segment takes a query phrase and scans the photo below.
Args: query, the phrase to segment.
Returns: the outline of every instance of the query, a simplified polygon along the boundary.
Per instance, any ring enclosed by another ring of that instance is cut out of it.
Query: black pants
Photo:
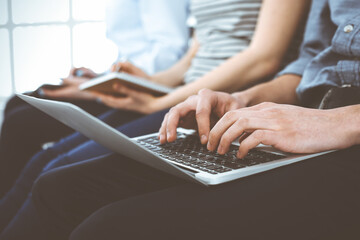
[[[355,147],[241,179],[214,187],[206,187],[186,182],[135,162],[118,155],[111,155],[55,170],[44,175],[38,180],[33,191],[33,200],[38,213],[50,235],[46,239],[68,239],[69,235],[71,240],[126,239],[360,239],[360,146]]]
[[[14,95],[8,102],[5,109],[3,123],[1,130],[0,143],[0,198],[7,192],[30,157],[40,150],[43,143],[55,141],[73,132],[73,130],[51,117],[30,105]],[[109,110],[109,108],[94,101],[84,101],[78,100],[72,102],[92,114],[97,115]],[[35,92],[31,95],[39,97]]]

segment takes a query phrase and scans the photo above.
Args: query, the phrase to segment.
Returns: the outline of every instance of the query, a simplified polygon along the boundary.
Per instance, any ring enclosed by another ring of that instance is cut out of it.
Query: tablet
[[[173,88],[158,84],[142,78],[136,77],[127,73],[123,73],[113,72],[93,79],[80,85],[79,88],[80,90],[89,91],[94,91],[112,95],[118,95],[119,93],[114,90],[113,87],[114,84],[117,83],[124,85],[133,89],[149,93],[158,96],[164,95],[171,92],[175,89]]]

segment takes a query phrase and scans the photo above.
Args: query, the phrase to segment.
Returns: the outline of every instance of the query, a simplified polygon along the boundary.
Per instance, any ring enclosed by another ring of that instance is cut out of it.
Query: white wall
[[[96,71],[101,72],[106,70],[116,58],[117,52],[116,46],[106,39],[104,19],[105,7],[104,0],[5,0],[0,0],[0,99],[9,96],[13,93],[33,90],[43,83],[60,83],[59,78],[66,77],[71,66],[82,66],[89,67]]]
[[[3,118],[3,110],[6,99],[14,93],[34,90],[43,83],[60,83],[59,79],[67,76],[71,66],[77,67],[82,66],[88,67],[98,72],[105,71],[117,58],[117,48],[113,43],[106,39],[104,18],[105,14],[105,0],[0,0],[0,124]]]

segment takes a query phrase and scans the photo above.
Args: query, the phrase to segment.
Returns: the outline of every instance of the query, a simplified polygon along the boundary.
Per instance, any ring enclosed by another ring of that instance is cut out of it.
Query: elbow
[[[270,46],[268,49],[264,49],[260,52],[258,47],[250,46],[247,51],[248,51],[249,55],[252,56],[254,70],[260,74],[259,78],[266,77],[276,74],[279,70],[282,64],[284,54],[278,51],[273,50],[269,51]]]
[[[279,70],[281,66],[282,60],[276,57],[269,57],[267,58],[263,58],[259,65],[262,70],[264,77],[270,76],[276,74]]]

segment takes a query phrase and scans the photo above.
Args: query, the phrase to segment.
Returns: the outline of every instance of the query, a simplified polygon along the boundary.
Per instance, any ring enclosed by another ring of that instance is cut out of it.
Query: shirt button
[[[348,25],[346,25],[343,30],[344,30],[345,33],[349,33],[353,31],[354,29],[354,25],[350,24]]]

